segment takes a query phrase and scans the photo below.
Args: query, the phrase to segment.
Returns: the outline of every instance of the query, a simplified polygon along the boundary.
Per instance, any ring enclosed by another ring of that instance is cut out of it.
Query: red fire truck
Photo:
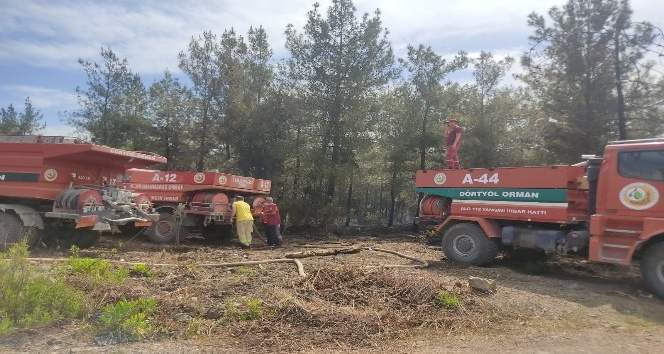
[[[148,208],[137,205],[134,200],[146,200],[145,196],[138,195],[122,186],[122,177],[126,169],[134,167],[146,167],[167,162],[165,158],[155,154],[122,150],[94,144],[70,137],[33,135],[25,136],[4,136],[0,137],[0,252],[25,238],[32,247],[39,241],[68,248],[73,244],[83,248],[93,246],[99,239],[102,231],[111,230],[113,225],[122,225],[130,222],[138,225],[149,226],[159,216]]]
[[[416,191],[426,194],[419,207],[419,223],[432,222],[439,223],[436,230],[442,234],[443,251],[449,260],[477,265],[486,265],[492,262],[501,247],[539,249],[549,253],[586,255],[592,261],[628,265],[639,263],[645,283],[657,296],[664,297],[664,189],[664,139],[648,139],[610,142],[605,148],[603,156],[584,156],[585,161],[581,164],[532,167],[478,168],[459,170],[424,170],[416,172]]]
[[[217,172],[199,172],[163,171],[140,169],[128,169],[125,174],[124,183],[125,187],[145,196],[145,203],[150,202],[159,213],[159,221],[147,229],[147,236],[154,243],[172,243],[178,236],[183,238],[193,231],[200,231],[205,238],[212,238],[227,235],[231,230],[230,207],[231,199],[235,194],[252,197],[251,202],[255,213],[259,213],[264,196],[270,193],[272,181]],[[136,232],[129,227],[123,227],[124,232]]]

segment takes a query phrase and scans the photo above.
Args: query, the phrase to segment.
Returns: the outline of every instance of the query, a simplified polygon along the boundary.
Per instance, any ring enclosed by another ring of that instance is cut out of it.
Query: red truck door
[[[625,264],[630,264],[632,255],[637,245],[664,230],[664,145],[661,141],[654,143],[629,143],[610,145],[605,149],[604,159],[599,178],[597,194],[597,209],[591,220],[591,235],[590,256],[591,260]]]

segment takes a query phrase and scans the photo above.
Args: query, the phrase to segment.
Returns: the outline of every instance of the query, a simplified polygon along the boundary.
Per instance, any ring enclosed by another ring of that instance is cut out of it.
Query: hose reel
[[[97,191],[83,188],[79,189],[70,188],[62,191],[55,199],[55,208],[66,210],[72,212],[80,213],[99,210],[99,209],[103,209],[103,201],[101,194]]]

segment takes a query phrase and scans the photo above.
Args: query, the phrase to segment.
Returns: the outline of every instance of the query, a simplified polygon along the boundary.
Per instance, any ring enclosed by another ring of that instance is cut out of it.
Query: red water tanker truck
[[[232,221],[230,217],[230,198],[237,194],[249,197],[255,213],[258,213],[265,195],[269,194],[272,181],[217,172],[163,171],[134,168],[126,171],[124,182],[125,187],[143,195],[154,207],[159,213],[159,220],[147,229],[147,235],[150,241],[157,243],[172,243],[178,237],[185,237],[191,232],[200,232],[204,238],[215,238],[225,236],[231,232]],[[125,227],[124,232],[136,232],[130,227]]]
[[[144,205],[139,205],[134,201],[148,199],[123,187],[122,178],[126,169],[134,167],[146,167],[167,162],[165,158],[156,154],[123,150],[94,144],[70,137],[33,135],[25,136],[4,136],[0,137],[0,251],[6,250],[10,245],[26,239],[30,247],[40,242],[67,247],[74,245],[83,248],[92,246],[99,240],[102,231],[111,231],[115,226],[131,223],[148,226],[159,216]]]
[[[493,261],[501,247],[536,249],[549,253],[584,255],[592,261],[626,265],[639,264],[645,283],[659,298],[664,296],[664,139],[647,139],[610,142],[605,148],[603,156],[584,156],[585,161],[581,164],[532,167],[478,168],[459,170],[422,170],[416,172],[416,191],[427,195],[421,201],[418,219],[420,223],[436,223],[438,232],[442,234],[443,251],[447,258],[453,261],[477,265],[487,265]]]

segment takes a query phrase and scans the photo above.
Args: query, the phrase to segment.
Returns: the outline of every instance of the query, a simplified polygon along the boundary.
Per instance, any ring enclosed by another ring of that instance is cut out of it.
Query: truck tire
[[[464,263],[479,266],[484,266],[490,264],[498,254],[499,246],[498,240],[488,238],[485,233],[478,225],[471,223],[461,223],[451,227],[445,232],[442,243],[443,251],[446,257],[454,262]]]
[[[2,212],[0,212],[0,253],[10,248],[14,244],[26,238],[28,247],[30,248],[34,247],[41,237],[41,230],[35,227],[24,227],[20,218],[14,214]]]
[[[657,296],[664,299],[664,242],[661,242],[648,247],[643,255],[640,266],[642,274],[642,276],[650,290]]]
[[[155,222],[152,226],[150,226],[146,232],[149,240],[154,243],[163,244],[173,243],[177,239],[178,223],[177,221],[171,212],[160,212],[159,221]],[[185,227],[180,227],[179,234],[180,239],[184,238],[189,234],[189,229]]]
[[[0,251],[5,251],[11,247],[14,244],[20,241],[20,237],[22,226],[19,219],[13,215],[2,212],[0,212]]]

